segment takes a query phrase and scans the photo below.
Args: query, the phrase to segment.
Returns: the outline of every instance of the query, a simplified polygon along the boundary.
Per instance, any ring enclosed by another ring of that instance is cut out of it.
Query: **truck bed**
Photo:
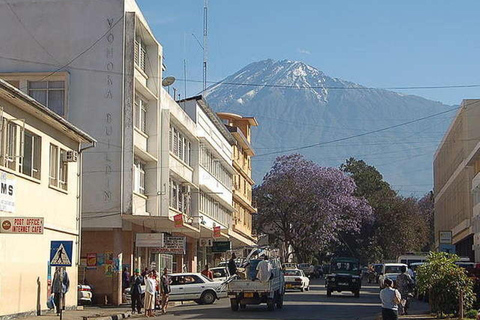
[[[281,279],[278,277],[272,279],[267,282],[262,282],[258,280],[254,281],[245,279],[236,279],[232,281],[228,284],[228,292],[270,292],[279,290],[282,283]]]

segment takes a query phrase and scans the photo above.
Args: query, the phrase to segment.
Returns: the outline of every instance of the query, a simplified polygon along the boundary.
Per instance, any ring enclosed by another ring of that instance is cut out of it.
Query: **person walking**
[[[209,266],[210,265],[206,264],[204,269],[201,273],[201,274],[210,279],[213,280],[213,275],[212,271],[209,270]]]
[[[60,315],[61,311],[65,309],[65,295],[68,291],[69,287],[69,278],[65,268],[63,267],[56,267],[53,279],[52,286],[52,290],[54,294],[54,299],[56,310],[57,315]]]
[[[167,311],[169,296],[171,289],[170,285],[171,281],[169,276],[168,275],[168,269],[164,267],[163,274],[160,279],[160,288],[162,297],[161,310],[161,311],[164,315]]]
[[[125,289],[130,287],[130,274],[127,266],[123,269],[122,276],[122,288]]]
[[[403,316],[407,314],[410,303],[410,295],[412,292],[414,282],[411,276],[407,272],[407,266],[401,266],[401,274],[397,276],[396,283],[396,287],[401,295],[401,302],[400,304],[401,308],[400,312]]]
[[[135,269],[134,274],[131,278],[130,281],[131,286],[130,291],[131,297],[131,301],[132,315],[135,311],[135,306],[138,314],[142,313],[141,312],[142,304],[142,290],[141,286],[144,282],[144,278],[140,275],[140,269],[136,268],[138,269]]]
[[[382,320],[398,320],[398,304],[400,303],[401,297],[400,293],[397,289],[393,288],[393,281],[387,277],[384,281],[385,288],[380,291],[380,297],[382,304]]]
[[[228,263],[228,269],[230,276],[232,276],[236,274],[237,272],[236,262],[235,261],[236,257],[235,253],[232,253],[231,257]]]
[[[152,271],[150,271],[147,275],[145,279],[145,301],[144,305],[145,311],[145,316],[148,317],[152,317],[154,316],[153,312],[155,307],[155,294],[156,282],[153,275]]]

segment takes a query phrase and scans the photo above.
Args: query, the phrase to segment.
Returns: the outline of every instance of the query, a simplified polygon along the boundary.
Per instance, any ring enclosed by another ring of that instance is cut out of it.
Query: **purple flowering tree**
[[[372,210],[365,199],[354,196],[356,186],[353,180],[338,169],[322,167],[298,154],[281,156],[277,158],[271,170],[264,178],[263,183],[254,190],[258,211],[256,218],[256,226],[258,231],[265,234],[283,248],[286,259],[289,254],[295,254],[300,261],[306,261],[319,251],[330,247],[332,243],[339,241],[339,234],[346,231],[351,232],[358,232],[363,224],[372,218]]]

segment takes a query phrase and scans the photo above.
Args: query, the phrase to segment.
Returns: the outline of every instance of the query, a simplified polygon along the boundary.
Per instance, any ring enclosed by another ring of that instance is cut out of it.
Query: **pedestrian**
[[[232,253],[231,257],[228,263],[228,269],[230,276],[237,274],[237,270],[236,263],[235,261],[236,257],[235,253]]]
[[[269,260],[267,255],[263,255],[263,260],[258,263],[256,270],[257,270],[257,274],[256,278],[260,280],[262,282],[266,282],[270,279],[272,272],[272,267]]]
[[[148,272],[148,268],[146,266],[145,268],[141,274],[141,276],[145,278],[147,276]]]
[[[122,273],[122,288],[125,289],[130,287],[130,274],[128,268],[129,267],[125,267]]]
[[[209,270],[209,266],[210,265],[206,264],[204,269],[201,273],[201,274],[210,279],[213,280],[213,275],[212,271]]]
[[[393,281],[387,277],[384,281],[385,288],[380,291],[380,297],[382,304],[382,320],[398,320],[398,304],[400,303],[401,297],[400,293],[397,289],[393,288]]]
[[[400,302],[401,310],[401,314],[403,315],[407,314],[410,303],[410,295],[413,290],[413,285],[414,283],[412,278],[407,272],[407,266],[401,266],[401,274],[397,276],[396,283],[396,287],[401,295],[401,304]]]
[[[145,311],[145,316],[148,317],[152,317],[154,316],[153,311],[155,307],[155,292],[156,282],[153,276],[153,272],[151,270],[147,275],[145,279],[145,301],[144,305]]]
[[[160,288],[162,296],[162,297],[161,311],[164,315],[167,311],[169,297],[169,295],[171,291],[170,285],[171,281],[169,276],[168,275],[168,269],[164,267],[163,274],[160,279]]]
[[[54,299],[56,310],[57,315],[60,315],[61,310],[65,310],[65,296],[68,291],[69,287],[69,278],[65,268],[63,267],[56,267],[53,279],[52,286],[52,290],[54,294]]]
[[[155,309],[160,309],[161,303],[160,288],[159,283],[159,279],[158,274],[154,268],[152,271],[152,275],[155,280]]]
[[[131,278],[130,281],[131,286],[130,288],[131,302],[132,314],[135,313],[135,308],[136,306],[137,313],[141,315],[142,301],[142,289],[141,287],[143,283],[144,285],[144,279],[141,275],[140,273],[140,269],[136,268],[138,269],[135,269],[134,274]]]

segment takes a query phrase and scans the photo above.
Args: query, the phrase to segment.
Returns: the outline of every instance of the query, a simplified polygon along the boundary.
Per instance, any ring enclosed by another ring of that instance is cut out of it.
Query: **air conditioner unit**
[[[76,151],[67,151],[67,152],[63,154],[63,159],[61,159],[65,162],[76,162],[78,159],[78,152]]]

